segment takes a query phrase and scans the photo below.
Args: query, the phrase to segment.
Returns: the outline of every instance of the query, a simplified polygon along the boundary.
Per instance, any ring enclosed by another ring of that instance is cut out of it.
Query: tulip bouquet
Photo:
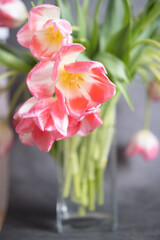
[[[121,95],[125,98],[130,108],[134,109],[127,89],[134,76],[139,73],[138,78],[145,85],[147,100],[144,130],[133,137],[126,150],[127,155],[139,153],[148,159],[153,159],[158,154],[159,142],[148,130],[149,108],[149,101],[159,98],[159,89],[160,38],[159,34],[160,0],[150,0],[139,14],[133,17],[131,4],[129,0],[109,0],[103,22],[99,23],[100,7],[106,1],[98,0],[93,19],[89,18],[89,0],[84,0],[82,5],[76,0],[76,9],[77,23],[72,18],[70,1],[56,0],[56,6],[39,1],[37,5],[32,2],[32,7],[29,13],[27,23],[17,32],[17,41],[30,51],[21,51],[4,44],[0,44],[0,63],[10,69],[0,77],[0,78],[9,77],[9,84],[2,91],[11,88],[19,72],[27,75],[25,80],[20,83],[11,100],[9,112],[4,121],[8,121],[20,96],[23,95],[25,101],[14,116],[14,123],[21,142],[27,145],[37,145],[41,151],[48,152],[55,158],[59,166],[63,168],[63,178],[61,195],[65,198],[71,198],[79,207],[79,215],[84,217],[86,210],[94,211],[97,204],[104,205],[103,186],[104,171],[107,165],[110,150],[115,132],[115,121],[116,105]],[[21,0],[0,0],[0,26],[10,27],[17,27],[21,22],[24,11]],[[21,11],[12,15],[11,4]],[[153,74],[156,80],[150,83],[149,71]],[[106,75],[108,70],[108,78]]]

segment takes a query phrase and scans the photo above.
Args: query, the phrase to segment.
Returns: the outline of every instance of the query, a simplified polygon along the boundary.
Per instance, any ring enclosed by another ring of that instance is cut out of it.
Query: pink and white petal
[[[64,68],[67,72],[74,74],[81,73],[87,73],[91,71],[91,70],[96,68],[98,69],[105,74],[107,73],[105,67],[101,63],[93,61],[78,61],[76,62],[75,62],[65,65]]]
[[[55,93],[60,105],[63,112],[67,114],[69,114],[68,111],[68,109],[66,107],[65,97],[61,91],[57,88],[55,86]]]
[[[85,47],[82,45],[77,43],[73,43],[66,46],[63,46],[61,49],[60,53],[61,57],[61,61],[62,61],[61,63],[63,67],[64,65],[67,64],[74,62],[80,53],[85,50]]]
[[[33,35],[29,28],[28,23],[26,23],[18,32],[16,36],[17,36],[17,40],[19,43],[20,44],[25,47],[29,48],[30,46],[30,45]]]
[[[28,20],[29,26],[32,32],[39,31],[43,29],[43,25],[50,19],[56,19],[60,17],[60,8],[49,4],[42,4],[44,5],[39,5],[31,9],[29,13],[29,22]]]
[[[153,160],[154,159],[158,156],[159,150],[159,145],[154,145],[156,146],[152,146],[152,148],[147,152],[146,152],[143,150],[142,154],[144,157],[145,158],[149,161]]]
[[[50,119],[52,109],[55,102],[55,100],[52,96],[51,98],[43,99],[39,100],[31,110],[31,113],[29,113],[33,116],[33,120],[38,127],[39,127],[41,131],[44,131],[46,126],[48,123],[49,117]],[[54,122],[51,123],[54,125]]]
[[[72,29],[71,25],[67,20],[61,19],[51,19],[53,20],[48,20],[44,25],[44,29],[49,29],[47,28],[52,26],[53,27],[53,31],[58,31],[59,29],[60,34],[64,37],[66,37],[72,33]]]
[[[26,101],[19,109],[15,114],[13,117],[15,118],[13,119],[18,119],[20,116],[20,118],[23,117],[27,118],[32,116],[30,113],[30,111],[35,104],[37,103],[37,99],[33,97],[32,97]]]
[[[79,132],[80,126],[80,122],[76,122],[78,123],[74,126],[70,127],[68,127],[67,134],[66,136],[59,134],[57,136],[56,141],[58,141],[64,139],[70,138],[73,137],[76,133],[77,135],[78,130]]]
[[[76,118],[80,117],[87,109],[88,105],[88,101],[85,97],[81,95],[81,97],[79,94],[79,96],[72,98],[67,98],[66,100],[66,104],[70,115],[75,117]]]
[[[59,101],[57,99],[51,111],[51,115],[54,121],[55,126],[58,132],[59,131],[62,135],[66,136],[67,134],[68,122],[68,115],[64,113],[63,108],[63,106],[61,109],[61,105]]]
[[[87,92],[90,97],[92,101],[92,103],[90,100],[90,108],[91,106],[95,107],[95,103],[97,105],[101,103],[105,102],[111,99],[115,94],[115,86],[112,82],[111,84],[109,83],[105,84],[94,80],[95,79],[91,79],[90,82],[88,80],[83,86],[83,90]]]
[[[30,47],[30,50],[34,57],[40,60],[49,60],[55,58],[55,57],[58,53],[58,50],[59,52],[61,46],[60,42],[56,39],[53,41],[52,41],[46,37],[46,35],[45,31],[40,31],[42,32],[36,32],[33,36]]]
[[[34,113],[34,121],[37,125],[42,131],[52,131],[56,130],[60,132],[61,134],[65,135],[67,134],[68,122],[68,117],[63,110],[63,108],[58,100],[52,97],[47,99],[41,100],[36,104],[32,110]]]
[[[55,132],[43,132],[39,130],[36,131],[34,131],[33,134],[32,134],[35,141],[39,149],[44,152],[49,152],[56,138],[57,134],[56,130]]]
[[[72,44],[73,42],[72,36],[68,35],[70,36],[68,36],[64,39],[61,41],[61,46]]]
[[[23,144],[31,146],[31,145],[35,145],[35,141],[32,136],[32,133],[24,133],[23,135],[19,135],[19,138],[20,140]]]
[[[14,26],[14,18],[10,15],[0,9],[0,27],[2,27],[13,28]]]
[[[81,122],[80,128],[78,132],[79,135],[82,136],[88,136],[90,132],[91,132],[98,127],[102,125],[103,122],[101,118],[98,113],[96,114],[90,114],[85,117]]]
[[[27,133],[32,132],[35,126],[35,125],[32,118],[27,118],[25,119],[20,119],[19,123],[17,125],[15,130],[18,134],[23,135],[25,133]]]
[[[55,30],[59,30],[62,36],[65,37],[66,37],[72,33],[72,27],[70,23],[66,20],[62,19],[57,19],[59,20],[54,21],[53,29]]]
[[[50,97],[53,95],[54,91],[54,83],[51,78],[52,74],[52,70],[53,68],[54,62],[50,61],[41,61],[30,71],[27,77],[27,85],[31,93],[38,99]]]

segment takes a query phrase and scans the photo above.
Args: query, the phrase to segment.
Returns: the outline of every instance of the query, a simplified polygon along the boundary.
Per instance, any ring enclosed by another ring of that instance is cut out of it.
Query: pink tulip
[[[137,154],[138,154],[142,155],[145,159],[149,161],[152,160],[157,157],[159,150],[159,141],[155,135],[153,135],[153,133],[148,130],[142,130],[138,132],[132,137],[132,138],[127,147],[125,152],[127,156],[131,156]]]
[[[160,82],[155,80],[154,80],[150,82],[148,89],[148,94],[149,98],[153,101],[160,101]]]
[[[8,153],[13,143],[13,132],[10,127],[10,126],[5,123],[2,123],[1,121],[0,126],[0,158],[4,156],[4,155]]]
[[[108,79],[106,75],[106,71],[104,67],[101,63],[93,61],[75,61],[80,52],[81,52],[85,49],[82,45],[78,44],[70,44],[70,45],[62,47],[60,53],[57,57],[55,62],[51,61],[44,61],[37,64],[31,71],[28,75],[27,79],[27,83],[28,87],[35,98],[40,99],[47,97],[51,97],[55,93],[57,97],[61,102],[61,106],[65,107],[68,114],[75,118],[78,118],[85,113],[89,109],[94,108],[98,105],[102,103],[107,101],[113,97],[115,93],[115,85]]]
[[[99,109],[95,109],[92,111],[86,112],[86,115],[85,115],[79,119],[75,119],[65,113],[59,102],[56,98],[49,98],[38,100],[36,98],[32,97],[23,104],[14,116],[18,123],[16,127],[16,131],[19,135],[20,140],[23,144],[28,145],[37,145],[40,150],[45,152],[49,152],[54,142],[59,140],[73,137],[77,133],[82,136],[86,136],[96,128],[102,124],[102,121],[99,115],[98,116]]]
[[[28,16],[28,13],[26,8],[24,4],[21,0],[0,0],[0,27],[4,27],[13,28],[18,27],[24,23]]]
[[[50,151],[53,144],[56,140],[58,140],[71,137],[76,134],[79,129],[80,123],[74,121],[70,121],[68,115],[64,112],[62,107],[60,105],[59,101],[55,98],[49,98],[38,100],[32,97],[23,104],[14,116],[14,119],[18,120],[18,123],[16,127],[16,131],[19,135],[20,140],[23,144],[28,145],[32,145],[37,144],[38,148],[42,151],[46,152]]]
[[[60,8],[47,4],[39,5],[31,9],[29,13],[29,19],[27,23],[21,28],[17,35],[17,41],[23,46],[29,48],[32,54],[37,58],[41,60],[55,58],[61,47],[71,42],[72,40],[70,34],[72,33],[72,29],[70,23],[65,20],[59,19],[60,15]]]

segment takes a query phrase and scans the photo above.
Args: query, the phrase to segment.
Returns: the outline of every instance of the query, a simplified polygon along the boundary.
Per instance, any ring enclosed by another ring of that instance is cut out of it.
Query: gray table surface
[[[10,167],[11,171],[10,184],[10,199],[8,212],[3,229],[0,235],[0,240],[32,240],[41,239],[45,240],[58,239],[90,239],[95,240],[99,239],[118,240],[160,240],[160,234],[160,161],[159,157],[152,162],[148,163],[137,156],[130,159],[125,159],[123,154],[124,146],[131,135],[141,127],[143,120],[143,114],[144,96],[142,88],[140,84],[134,84],[131,88],[131,96],[136,107],[136,111],[132,113],[122,98],[118,105],[117,133],[119,164],[117,174],[118,204],[119,208],[119,226],[117,231],[113,232],[107,232],[106,229],[97,229],[73,230],[60,235],[57,234],[55,228],[55,213],[56,191],[57,187],[55,165],[53,160],[46,154],[41,152],[35,147],[28,147],[21,144],[17,139],[11,152]],[[159,114],[157,114],[159,108],[159,104],[153,104],[153,115],[151,124],[151,128],[160,139],[159,122]]]

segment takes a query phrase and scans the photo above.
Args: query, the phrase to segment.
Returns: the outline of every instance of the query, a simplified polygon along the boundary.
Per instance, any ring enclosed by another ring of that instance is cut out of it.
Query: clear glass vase
[[[109,145],[101,155],[107,155],[107,151],[109,151],[108,158],[103,167],[99,167],[99,161],[95,164],[95,159],[89,160],[81,157],[81,153],[91,157],[96,155],[95,147],[94,146],[98,139],[94,139],[94,145],[92,136],[88,138],[88,137],[81,140],[84,146],[84,149],[78,141],[78,146],[80,145],[81,149],[76,148],[76,155],[73,149],[73,145],[77,142],[76,138],[64,140],[59,146],[60,151],[58,152],[57,169],[57,173],[59,188],[58,193],[56,210],[57,212],[57,220],[56,218],[58,232],[63,232],[67,228],[88,228],[105,226],[105,229],[114,230],[117,228],[117,208],[116,185],[116,164],[117,160],[116,151],[116,141],[114,128],[109,128],[110,134],[107,135],[110,142]],[[69,150],[67,153],[67,157],[65,154],[65,149]],[[91,151],[89,155],[89,147],[91,147]],[[86,169],[90,169],[88,173]],[[87,172],[87,179],[85,173],[85,172]],[[110,146],[112,141],[112,147]],[[94,167],[93,163],[94,160]]]

